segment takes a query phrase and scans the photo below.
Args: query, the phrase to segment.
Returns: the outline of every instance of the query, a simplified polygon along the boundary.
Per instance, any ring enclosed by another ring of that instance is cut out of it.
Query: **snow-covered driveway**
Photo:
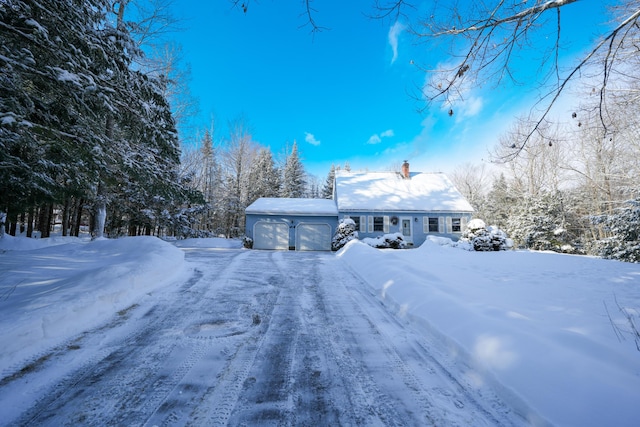
[[[387,311],[367,284],[354,274],[340,258],[328,253],[271,252],[230,249],[184,248],[192,273],[186,281],[167,288],[121,312],[109,324],[91,330],[40,358],[36,363],[0,384],[0,400],[17,410],[11,425],[199,425],[203,426],[220,425],[517,425],[525,423],[491,388],[468,384],[467,367],[449,363],[450,354],[436,340],[416,331]]]

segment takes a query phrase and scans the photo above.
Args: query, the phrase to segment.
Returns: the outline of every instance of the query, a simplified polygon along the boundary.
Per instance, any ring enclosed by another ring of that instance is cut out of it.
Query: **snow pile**
[[[472,368],[468,375],[479,385],[487,381],[499,384],[513,393],[511,403],[516,410],[533,409],[533,414],[525,414],[533,424],[544,424],[546,419],[554,424],[579,426],[636,425],[640,417],[640,353],[630,320],[640,325],[640,266],[615,261],[552,253],[520,251],[470,252],[428,241],[415,250],[399,251],[377,250],[354,240],[336,254],[372,286],[384,303],[401,316],[443,340],[451,349],[451,357]]]
[[[179,240],[175,241],[175,246],[182,248],[241,248],[243,245],[243,241],[239,239],[230,239],[217,237],[215,238],[194,238]]]
[[[3,348],[0,358],[0,372],[66,340],[83,331],[101,324],[113,317],[115,313],[134,304],[148,293],[170,283],[184,270],[184,252],[174,246],[154,237],[131,237],[113,240],[103,239],[92,241],[66,237],[39,239],[16,238],[5,235],[0,241],[0,338]]]

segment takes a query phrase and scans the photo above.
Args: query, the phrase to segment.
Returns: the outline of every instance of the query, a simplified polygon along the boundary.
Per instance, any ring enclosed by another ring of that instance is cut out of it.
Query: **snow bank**
[[[179,240],[175,241],[175,246],[182,248],[231,248],[229,249],[238,248],[242,248],[243,244],[242,240],[238,239],[216,238],[192,238],[188,239]]]
[[[102,324],[120,311],[139,301],[146,294],[168,284],[183,271],[185,253],[172,245],[154,237],[130,237],[112,240],[106,239],[91,241],[69,238],[31,239],[6,236],[0,240],[0,340],[4,349],[0,355],[0,372],[37,355],[87,329]]]
[[[87,242],[91,239],[89,237],[85,238],[57,236],[42,239],[36,238],[15,237],[8,234],[5,234],[0,240],[0,251],[12,250],[13,251],[28,251],[50,246],[55,246],[72,243]]]
[[[468,375],[480,384],[486,381],[496,381],[516,397],[511,403],[533,424],[544,424],[547,420],[554,424],[575,426],[634,425],[640,420],[640,355],[623,313],[640,309],[640,266],[613,261],[551,253],[518,251],[496,252],[470,252],[428,241],[418,249],[401,251],[377,250],[354,240],[336,254],[371,285],[386,304],[419,327],[427,328],[446,343],[463,365],[469,363],[474,369]],[[621,332],[619,341],[615,328]]]

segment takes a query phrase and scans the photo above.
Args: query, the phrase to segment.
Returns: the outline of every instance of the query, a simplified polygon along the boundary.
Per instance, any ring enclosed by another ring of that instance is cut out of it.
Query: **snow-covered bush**
[[[340,222],[333,237],[332,242],[332,250],[336,251],[340,249],[344,246],[350,241],[358,238],[358,233],[356,230],[356,224],[352,219],[348,218],[343,218]]]
[[[248,249],[252,249],[253,247],[253,239],[247,236],[244,236],[242,240],[243,242],[243,247]]]
[[[402,249],[406,247],[406,242],[403,237],[401,233],[393,233],[391,234],[387,234],[374,238],[367,238],[363,239],[363,242],[375,248],[383,248]]]
[[[573,247],[576,239],[570,229],[567,214],[565,207],[564,195],[560,193],[544,193],[539,195],[526,197],[520,204],[513,208],[511,215],[507,221],[507,229],[512,239],[520,246],[535,250],[549,250],[557,252],[564,252]]]
[[[623,207],[617,209],[614,214],[595,216],[590,219],[594,224],[603,226],[606,232],[610,233],[612,236],[596,241],[593,245],[592,252],[604,258],[636,263],[640,262],[640,198],[627,201]]]
[[[506,250],[512,247],[513,243],[508,238],[506,233],[495,226],[486,226],[485,222],[479,219],[473,219],[468,223],[467,228],[463,233],[461,237],[461,243],[468,242],[474,251],[497,251]]]

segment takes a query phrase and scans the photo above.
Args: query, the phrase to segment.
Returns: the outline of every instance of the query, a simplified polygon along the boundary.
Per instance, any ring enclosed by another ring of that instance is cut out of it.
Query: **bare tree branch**
[[[311,26],[311,33],[314,34],[327,30],[329,30],[329,28],[316,24],[318,23],[315,21],[314,14],[318,12],[311,6],[312,0],[304,0],[304,4],[305,6],[304,11],[299,15],[306,18],[307,22],[300,27]],[[242,10],[242,12],[246,14],[249,10],[250,0],[229,0],[234,8],[238,8]]]
[[[548,10],[562,7],[577,1],[578,0],[552,0],[538,4],[513,15],[502,18],[495,18],[498,11],[503,5],[505,1],[501,1],[492,12],[489,18],[478,24],[459,29],[454,28],[436,33],[422,34],[424,36],[434,37],[456,35],[471,32],[481,31],[486,29],[500,26],[507,23],[515,22],[519,23],[532,16],[536,17]]]

